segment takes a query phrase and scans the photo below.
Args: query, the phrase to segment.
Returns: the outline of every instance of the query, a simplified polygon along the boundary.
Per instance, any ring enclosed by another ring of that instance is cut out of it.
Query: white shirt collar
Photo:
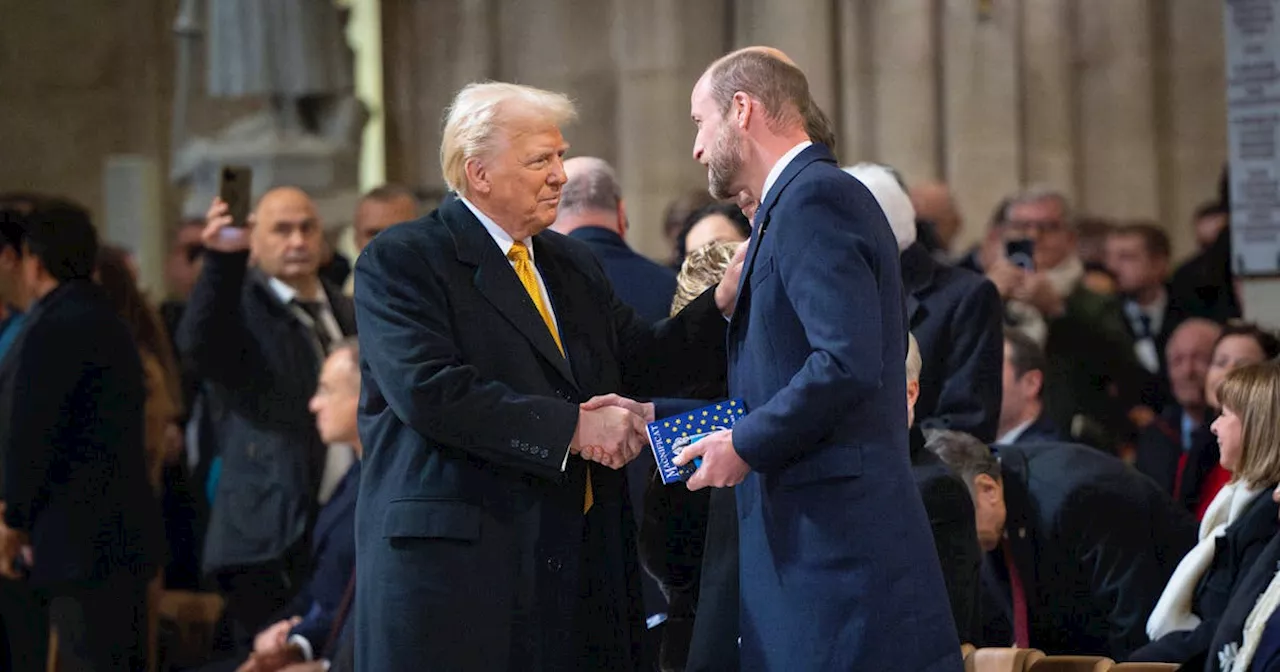
[[[268,276],[268,285],[283,304],[289,305],[294,299],[298,298],[298,291],[282,281],[272,276]],[[320,296],[312,297],[311,300],[316,301],[322,301],[324,298],[322,291]]]
[[[765,201],[771,188],[780,176],[783,171],[800,153],[814,143],[807,140],[796,145],[789,150],[776,162],[767,175],[759,199],[759,203],[763,204]]]
[[[514,244],[514,238],[488,216],[467,199],[459,194],[459,199],[472,213],[483,226],[500,249],[505,258]],[[529,252],[530,262],[535,261],[531,236],[522,240]]]
[[[1005,445],[1014,443],[1034,422],[1035,418],[1024,422],[1010,430],[1003,435],[997,438],[995,442],[997,444]]]
[[[1043,269],[1044,274],[1059,296],[1065,298],[1071,295],[1084,277],[1085,271],[1083,264],[1079,258],[1073,255],[1067,258],[1055,268]]]

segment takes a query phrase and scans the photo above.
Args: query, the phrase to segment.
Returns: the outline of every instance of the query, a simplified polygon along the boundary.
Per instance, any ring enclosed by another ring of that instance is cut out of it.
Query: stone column
[[[498,37],[493,17],[497,9],[497,0],[438,0],[428,4],[413,0],[381,0],[387,145],[387,170],[389,179],[411,185],[444,188],[438,156],[445,112],[457,90],[468,83],[495,77]]]
[[[579,116],[577,123],[564,131],[573,155],[599,157],[611,162],[616,160],[617,82],[610,41],[612,27],[616,16],[611,4],[597,0],[498,0],[501,10],[496,48],[500,53],[498,77],[503,80],[536,86],[568,94],[576,102]]]
[[[839,117],[832,120],[838,126],[839,155],[841,160],[852,163],[873,159],[877,154],[876,141],[874,42],[872,28],[871,6],[864,0],[838,0],[837,21],[839,26],[838,49],[837,89],[839,93]]]
[[[1074,108],[1075,84],[1072,65],[1071,11],[1068,4],[1076,0],[1021,0],[1021,28],[1019,56],[1019,103],[1022,109],[1021,122],[1022,153],[1020,176],[1022,183],[1049,185],[1071,196],[1077,194]]]
[[[831,0],[736,0],[734,47],[765,45],[780,49],[788,54],[806,74],[812,95],[819,105],[836,124],[839,117],[837,89],[836,28],[835,5]]]
[[[653,258],[665,258],[667,252],[661,229],[663,212],[669,202],[690,189],[706,189],[706,171],[691,157],[695,129],[690,119],[690,96],[694,83],[711,62],[729,50],[726,4],[720,2],[675,0],[614,0],[606,5],[614,12],[613,53],[617,67],[615,140],[618,171],[631,225],[629,244]]]
[[[943,56],[944,70],[943,130],[945,141],[945,174],[967,225],[960,233],[955,245],[957,250],[964,250],[981,238],[990,212],[998,201],[1016,188],[1020,181],[1021,123],[1017,60],[1018,0],[994,0],[986,12],[980,12],[973,0],[946,0],[944,4]]]
[[[934,0],[865,0],[870,6],[870,17],[873,45],[871,66],[875,83],[873,93],[876,142],[874,159],[892,164],[910,180],[936,179],[943,177],[937,59],[939,46],[935,36]]]
[[[1122,218],[1155,218],[1159,213],[1157,138],[1154,92],[1153,53],[1150,4],[1143,2],[1116,2],[1112,0],[1075,0],[1077,14],[1079,67],[1078,136],[1080,164],[1078,168],[1081,208],[1085,211]]]
[[[1223,7],[1218,3],[1189,0],[1171,0],[1167,6],[1169,32],[1163,44],[1167,61],[1167,98],[1157,102],[1167,114],[1167,135],[1161,163],[1167,168],[1166,190],[1161,195],[1162,224],[1168,229],[1177,256],[1189,255],[1195,248],[1191,219],[1194,209],[1201,203],[1216,197],[1219,176],[1226,159],[1227,146],[1226,95],[1223,32]]]

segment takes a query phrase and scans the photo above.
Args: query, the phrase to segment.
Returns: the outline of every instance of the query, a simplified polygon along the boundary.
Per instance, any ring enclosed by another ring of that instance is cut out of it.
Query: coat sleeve
[[[957,307],[950,333],[953,339],[947,344],[946,375],[941,378],[942,386],[933,416],[921,422],[923,428],[955,429],[968,432],[985,442],[995,441],[998,424],[1002,393],[1001,372],[1003,357],[1003,308],[997,291],[990,281],[984,279],[963,300]]]
[[[209,251],[205,254],[204,264],[177,329],[178,348],[185,364],[199,377],[233,390],[253,386],[267,368],[243,318],[241,303],[248,262],[248,253],[224,253]]]
[[[876,271],[879,265],[876,246],[865,234],[866,222],[884,217],[870,193],[851,201],[858,192],[839,182],[813,182],[793,187],[797,205],[784,214],[793,226],[775,226],[766,234],[773,236],[775,268],[807,338],[809,355],[789,383],[764,404],[754,409],[732,429],[735,450],[757,472],[767,472],[785,465],[829,433],[833,422],[879,389],[886,363],[882,361],[882,309]],[[903,362],[890,363],[899,370]]]
[[[549,479],[559,479],[564,459],[578,423],[578,405],[556,398],[521,394],[502,382],[483,378],[475,366],[464,362],[455,338],[447,292],[427,259],[399,237],[379,238],[365,250],[355,267],[355,311],[360,328],[362,369],[374,382],[397,419],[431,441],[466,452],[478,458]],[[526,447],[530,444],[555,447],[559,450],[531,452]]]
[[[1146,518],[1140,515],[1110,516],[1105,526],[1096,522],[1109,511],[1131,511],[1140,507],[1132,493],[1121,492],[1115,484],[1104,484],[1081,492],[1063,503],[1057,527],[1060,539],[1072,549],[1070,557],[1079,558],[1092,592],[1094,603],[1106,617],[1105,628],[1109,645],[1108,655],[1117,660],[1127,660],[1130,654],[1148,642],[1146,623],[1166,584],[1171,570],[1161,564],[1162,555],[1170,552],[1179,553],[1183,548],[1153,550],[1152,530],[1148,528]],[[1154,543],[1165,543],[1160,538]]]
[[[59,439],[66,431],[64,419],[75,407],[75,400],[83,373],[84,347],[77,339],[67,338],[56,330],[37,323],[23,340],[21,350],[8,354],[17,362],[14,374],[15,386],[8,445],[3,447],[5,488],[4,522],[11,529],[29,532],[49,500],[51,473],[65,458],[57,453],[70,447]]]

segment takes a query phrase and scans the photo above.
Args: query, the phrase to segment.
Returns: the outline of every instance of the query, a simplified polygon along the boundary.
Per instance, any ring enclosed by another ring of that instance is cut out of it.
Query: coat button
[[[544,459],[548,457],[549,453],[549,451],[543,448],[540,452],[540,457]]]
[[[562,568],[562,562],[559,558],[555,557],[551,557],[546,561],[546,565],[548,569],[552,572],[559,572]]]

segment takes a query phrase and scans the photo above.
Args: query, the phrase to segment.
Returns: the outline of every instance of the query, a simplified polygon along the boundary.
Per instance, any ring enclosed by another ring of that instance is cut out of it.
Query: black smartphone
[[[219,196],[228,206],[229,213],[233,219],[233,226],[242,227],[246,226],[252,197],[252,170],[245,166],[228,166],[221,167],[219,183]]]
[[[1034,253],[1034,241],[1030,239],[1015,240],[1007,241],[1005,245],[1005,251],[1007,259],[1013,264],[1020,267],[1029,272],[1035,272]]]

